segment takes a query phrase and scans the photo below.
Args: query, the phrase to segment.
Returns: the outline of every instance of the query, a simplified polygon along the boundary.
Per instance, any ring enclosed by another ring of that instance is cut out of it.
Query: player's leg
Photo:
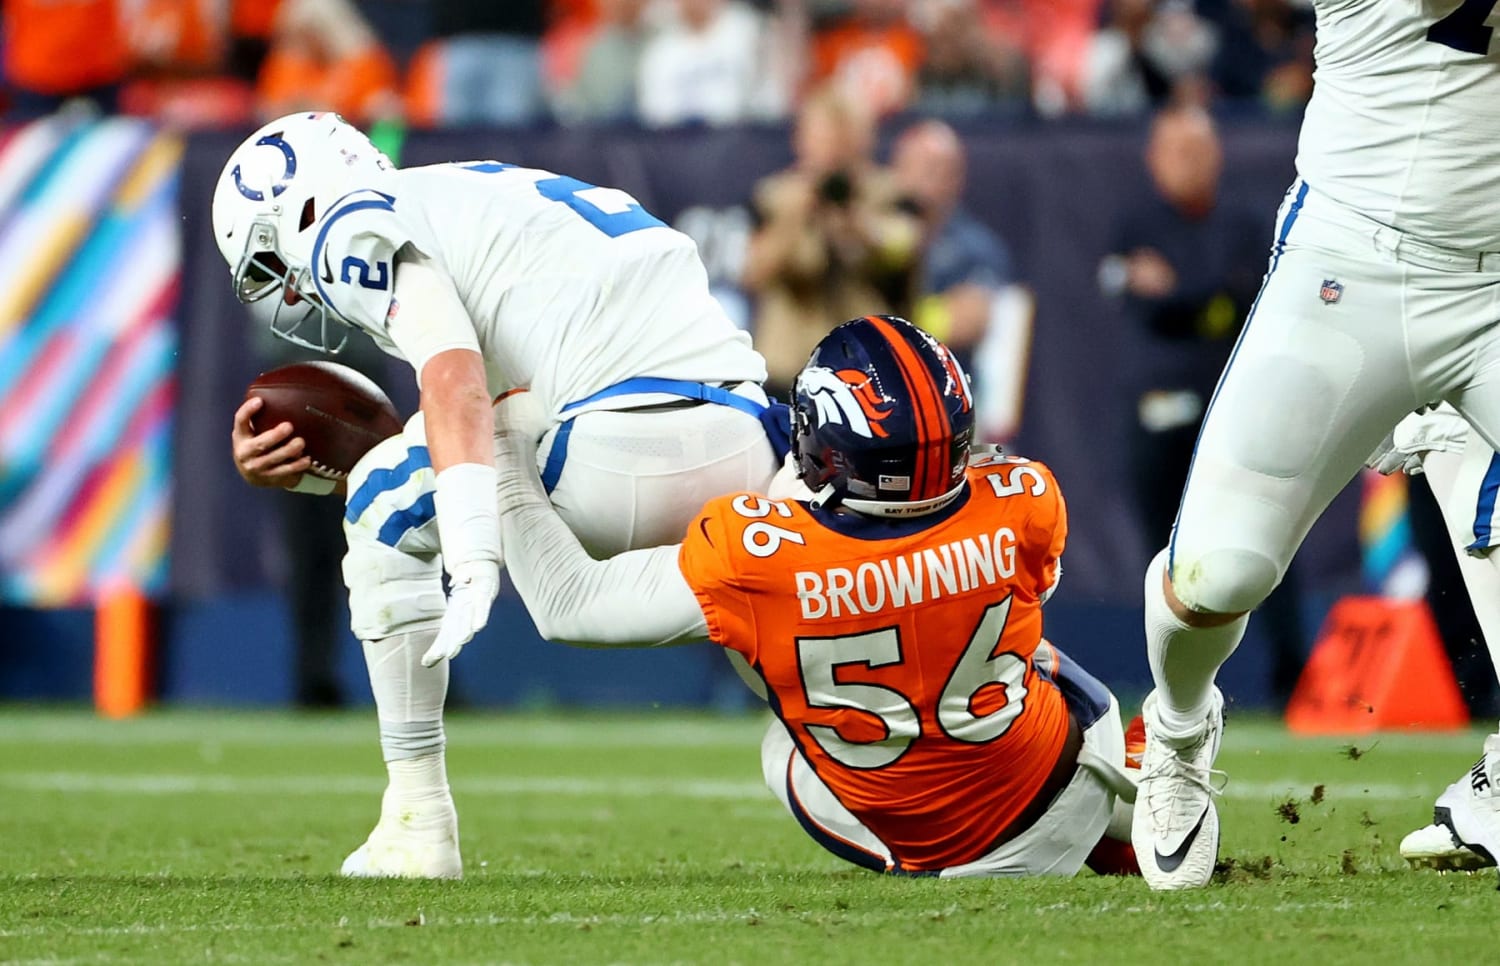
[[[1500,529],[1495,526],[1496,495],[1500,492],[1500,458],[1478,433],[1465,433],[1466,424],[1449,410],[1441,409],[1404,420],[1395,437],[1417,441],[1407,447],[1420,449],[1421,468],[1439,504],[1450,533],[1464,583],[1493,660],[1500,668],[1500,562],[1492,551],[1500,539]],[[1401,855],[1414,866],[1453,870],[1472,870],[1494,865],[1500,843],[1500,806],[1493,783],[1500,779],[1500,733],[1487,737],[1480,760],[1440,795],[1435,806],[1435,822],[1406,836],[1400,844]]]
[[[889,872],[895,864],[890,848],[843,805],[839,798],[822,780],[798,749],[788,730],[780,720],[773,718],[763,738],[761,750],[763,778],[773,794],[817,844],[836,856],[858,866],[878,872]]]
[[[432,491],[431,469],[421,457],[420,422],[403,436],[381,444],[362,460],[351,475],[345,531],[349,546],[342,570],[349,590],[352,626],[363,647],[377,711],[381,747],[389,778],[378,822],[366,841],[345,860],[342,869],[344,875],[446,878],[462,876],[456,814],[447,782],[443,714],[449,679],[448,661],[426,669],[420,659],[435,638],[445,606],[434,525],[422,499]]]
[[[1293,228],[1306,190],[1292,195],[1280,218],[1278,253],[1207,413],[1171,543],[1149,566],[1145,582],[1145,628],[1155,689],[1142,708],[1148,735],[1132,835],[1144,874],[1152,888],[1189,888],[1207,884],[1216,858],[1218,837],[1212,768],[1222,728],[1222,699],[1213,680],[1244,634],[1247,616],[1277,585],[1309,528],[1400,416],[1412,408],[1404,338],[1388,307],[1400,294],[1382,266],[1347,259],[1341,252],[1360,249],[1314,210],[1320,202],[1309,201],[1300,236]],[[1342,285],[1331,302],[1325,295],[1331,275]]]
[[[1059,687],[1069,712],[1082,728],[1083,740],[1075,776],[1037,823],[974,864],[944,871],[944,876],[1013,874],[1073,875],[1085,865],[1099,874],[1139,874],[1139,866],[1129,840],[1131,816],[1136,795],[1135,770],[1131,768],[1117,700],[1104,685],[1048,641],[1035,651],[1035,667]]]
[[[678,543],[706,501],[739,490],[765,491],[778,467],[760,421],[724,405],[703,404],[653,411],[597,412],[579,417],[573,425],[566,464],[550,497],[561,515],[591,554],[601,558],[629,549]],[[765,699],[764,687],[747,665],[729,656],[730,669],[758,698]],[[725,694],[736,694],[736,686],[724,672]]]
[[[1500,541],[1500,531],[1491,532],[1492,513],[1484,513],[1484,492],[1500,489],[1500,466],[1488,446],[1448,404],[1406,416],[1368,462],[1371,467],[1385,473],[1403,472],[1420,477],[1432,491],[1445,525],[1461,576],[1487,643],[1500,640],[1500,573],[1487,557],[1494,541]],[[1456,841],[1450,828],[1433,822],[1404,836],[1399,853],[1414,867],[1444,870],[1471,870],[1493,864]]]

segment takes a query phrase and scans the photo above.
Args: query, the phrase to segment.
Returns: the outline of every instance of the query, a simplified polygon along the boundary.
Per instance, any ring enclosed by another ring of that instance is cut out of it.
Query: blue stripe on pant
[[[346,506],[345,519],[351,523],[357,521],[368,509],[380,494],[398,488],[406,483],[415,472],[431,466],[429,451],[425,446],[408,447],[406,459],[392,467],[373,470],[350,497]]]
[[[377,539],[380,543],[396,548],[403,537],[412,530],[420,528],[435,518],[435,497],[433,492],[426,492],[408,507],[393,512],[379,530]]]
[[[1493,519],[1500,490],[1500,454],[1493,454],[1480,484],[1476,504],[1475,517],[1472,529],[1474,540],[1466,549],[1470,551],[1484,551],[1493,547]]]

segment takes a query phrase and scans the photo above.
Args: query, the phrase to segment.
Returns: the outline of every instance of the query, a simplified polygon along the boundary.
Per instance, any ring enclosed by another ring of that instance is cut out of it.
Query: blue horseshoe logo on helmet
[[[271,188],[271,197],[277,197],[286,190],[287,182],[295,175],[297,164],[296,157],[291,147],[283,138],[280,131],[263,137],[254,142],[256,146],[270,146],[278,148],[283,154],[285,159],[285,172]],[[247,186],[242,179],[240,166],[236,165],[231,173],[236,187],[243,196],[252,201],[259,202],[266,200],[262,191]]]

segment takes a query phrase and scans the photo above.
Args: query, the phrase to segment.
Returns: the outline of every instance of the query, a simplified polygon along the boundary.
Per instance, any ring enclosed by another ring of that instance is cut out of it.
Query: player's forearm
[[[550,640],[584,646],[637,647],[687,643],[708,637],[703,615],[677,564],[677,547],[633,551],[599,562],[590,557],[551,506],[537,476],[531,440],[501,432],[499,439],[499,497],[502,537],[511,578],[542,635]]]
[[[436,475],[435,508],[445,567],[457,579],[469,568],[477,568],[496,580],[502,557],[497,510],[494,493],[495,479],[490,408],[482,361],[478,353],[468,349],[452,349],[434,355],[421,370],[421,407],[423,411],[429,455]]]
[[[429,452],[435,472],[441,472],[448,467],[463,463],[493,465],[491,410],[483,361],[478,352],[466,349],[452,349],[438,354],[427,362],[421,373],[421,406],[424,416]]]

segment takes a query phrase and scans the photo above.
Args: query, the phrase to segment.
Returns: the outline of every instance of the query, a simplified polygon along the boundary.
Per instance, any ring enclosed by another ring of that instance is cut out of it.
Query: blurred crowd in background
[[[789,118],[811,93],[830,86],[852,94],[880,115],[908,111],[944,116],[1135,116],[1172,103],[1271,113],[1298,111],[1312,89],[1313,18],[1309,0],[5,0],[3,32],[6,107],[11,118],[41,115],[78,96],[105,108],[196,127],[238,126],[303,108],[335,109],[356,123],[400,122],[418,126],[620,122],[722,125]]]

